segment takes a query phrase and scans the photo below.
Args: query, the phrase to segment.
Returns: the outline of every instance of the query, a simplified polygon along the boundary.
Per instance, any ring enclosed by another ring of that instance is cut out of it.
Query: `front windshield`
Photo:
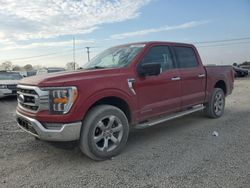
[[[0,73],[0,80],[18,80],[22,79],[22,76],[18,73],[11,73],[5,72],[7,73]]]
[[[84,68],[88,69],[95,68],[113,68],[124,67],[131,63],[131,62],[135,57],[141,50],[144,46],[145,45],[130,45],[128,46],[114,47],[106,50],[94,58],[88,63],[82,68]]]

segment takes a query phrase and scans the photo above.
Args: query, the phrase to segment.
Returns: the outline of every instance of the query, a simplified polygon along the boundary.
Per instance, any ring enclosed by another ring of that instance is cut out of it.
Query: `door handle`
[[[205,74],[199,74],[198,77],[200,78],[205,77]]]
[[[175,76],[177,77],[172,77],[171,80],[174,81],[180,80],[182,78]]]

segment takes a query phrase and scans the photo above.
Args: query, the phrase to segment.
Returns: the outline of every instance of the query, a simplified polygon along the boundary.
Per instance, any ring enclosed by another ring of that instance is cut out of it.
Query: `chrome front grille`
[[[39,88],[34,86],[30,86],[18,85],[17,88],[17,95],[18,103],[19,107],[27,111],[34,112],[36,112],[44,110],[48,110],[49,108],[48,95],[48,91],[44,91]]]
[[[29,95],[38,95],[36,91],[30,88],[31,89],[19,88],[18,91],[20,91],[22,93]]]

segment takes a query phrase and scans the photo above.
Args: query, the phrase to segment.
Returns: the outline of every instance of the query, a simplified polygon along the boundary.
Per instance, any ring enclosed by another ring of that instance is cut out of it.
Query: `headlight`
[[[6,89],[7,87],[7,85],[0,85],[0,89]]]
[[[59,88],[54,88],[49,90],[50,109],[50,112],[56,114],[67,114],[73,105],[78,95],[76,87],[57,87]]]

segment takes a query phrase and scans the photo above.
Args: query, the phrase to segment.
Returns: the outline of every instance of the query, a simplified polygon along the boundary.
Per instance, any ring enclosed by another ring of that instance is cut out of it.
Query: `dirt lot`
[[[31,136],[21,131],[16,125],[14,116],[16,103],[15,98],[9,98],[0,100],[0,187],[250,187],[250,78],[244,79],[236,80],[234,93],[226,99],[226,110],[223,117],[215,120],[205,118],[198,113],[175,120],[150,128],[131,132],[127,146],[122,154],[111,160],[100,162],[94,162],[83,155],[78,148],[76,142],[66,143],[51,143],[36,140]],[[219,137],[212,136],[213,131],[218,131]]]

